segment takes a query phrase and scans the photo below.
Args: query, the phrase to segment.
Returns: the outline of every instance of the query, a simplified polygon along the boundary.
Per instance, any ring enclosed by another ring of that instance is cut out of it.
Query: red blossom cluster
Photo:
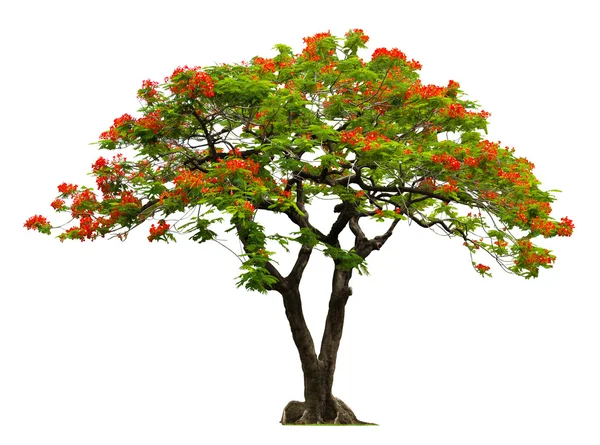
[[[120,117],[115,119],[113,124],[108,131],[104,132],[100,135],[100,140],[111,140],[115,142],[120,138],[119,129],[122,127],[128,127],[129,130],[134,122],[135,124],[135,119],[126,113]]]
[[[99,189],[103,194],[105,198],[110,197],[121,188],[121,184],[126,174],[122,164],[126,162],[126,160],[120,153],[109,162],[106,158],[100,157],[92,166],[92,171],[95,176],[96,174],[96,183]]]
[[[484,140],[478,143],[477,147],[481,149],[482,152],[489,161],[495,161],[498,155],[498,149],[500,142],[496,143],[491,142],[487,140]]]
[[[344,144],[348,144],[352,146],[356,145],[361,142],[363,138],[362,131],[362,127],[356,127],[355,129],[348,131],[343,130],[340,134],[340,141]]]
[[[445,193],[457,192],[459,191],[456,180],[451,179],[447,179],[448,182],[442,185],[441,190]]]
[[[377,48],[373,53],[371,57],[372,61],[377,59],[381,57],[387,57],[392,59],[396,59],[406,61],[406,55],[401,51],[397,48],[392,48],[390,51],[386,48]]]
[[[572,220],[567,217],[563,217],[562,219],[561,217],[561,222],[557,227],[557,232],[558,236],[563,236],[568,237],[572,235],[575,226],[574,225]]]
[[[428,85],[422,85],[421,81],[417,80],[411,85],[405,94],[405,99],[407,100],[414,96],[419,96],[424,99],[428,99],[434,97],[443,97],[447,92],[447,88],[437,86],[432,84]]]
[[[160,220],[158,226],[157,225],[156,227],[154,223],[150,228],[150,235],[146,238],[151,242],[157,239],[166,233],[170,227],[170,224],[166,223],[164,220]]]
[[[235,172],[239,170],[249,170],[253,175],[257,175],[261,165],[256,162],[249,159],[230,158],[225,161],[225,168],[230,172]]]
[[[517,245],[520,251],[520,256],[515,260],[515,264],[532,271],[538,269],[538,267],[544,265],[549,266],[554,262],[556,258],[550,254],[550,251],[546,249],[539,249],[537,252],[532,243],[529,239],[518,240]]]
[[[147,101],[151,101],[157,98],[158,94],[156,87],[158,86],[158,82],[147,79],[142,82],[142,88],[138,92],[138,98],[143,99]]]
[[[479,160],[480,159],[469,156],[468,156],[463,159],[464,163],[472,167],[477,167],[479,164]]]
[[[451,103],[446,107],[441,109],[439,113],[446,115],[451,118],[464,118],[467,114],[467,112],[463,105],[458,103]]]
[[[68,196],[77,191],[78,187],[77,185],[72,184],[68,184],[64,182],[58,186],[58,190],[62,195],[67,196]]]
[[[334,72],[338,64],[335,60],[332,60],[330,61],[320,69],[320,73],[325,74],[331,73]]]
[[[422,68],[422,64],[419,62],[413,59],[409,61],[407,61],[407,65],[413,70],[419,70]]]
[[[97,203],[97,199],[95,193],[89,189],[85,189],[75,194],[74,194],[71,206],[71,213],[74,218],[79,218],[85,216],[90,216],[94,213]]]
[[[369,39],[369,38],[364,32],[362,29],[353,29],[350,31],[348,31],[345,35],[346,38],[352,34],[358,34],[363,43],[367,43]]]
[[[160,112],[154,111],[149,113],[145,116],[141,118],[137,121],[139,125],[150,130],[155,134],[158,134],[159,132],[164,126]]]
[[[326,32],[318,33],[313,36],[303,38],[303,40],[306,45],[301,54],[307,59],[313,61],[318,61],[322,58],[318,53],[318,42],[326,38],[331,37],[330,31]],[[332,56],[335,51],[332,49],[329,53]]]
[[[191,99],[198,98],[202,96],[209,98],[214,96],[214,82],[210,75],[201,70],[201,66],[191,67],[186,66],[176,68],[170,77],[165,78],[165,81],[170,83],[169,89],[173,94],[185,96]]]
[[[479,265],[478,263],[475,267],[476,270],[483,275],[486,272],[490,270],[490,267],[482,264],[480,263]]]
[[[498,197],[498,193],[494,191],[488,190],[487,191],[483,191],[480,193],[480,197],[484,199],[490,200],[494,200]]]
[[[443,164],[446,169],[451,170],[459,170],[461,166],[460,161],[452,156],[444,153],[440,155],[433,155],[431,159],[434,163]]]
[[[551,221],[538,217],[536,217],[531,220],[530,225],[532,232],[538,232],[542,233],[545,237],[549,237],[555,228],[555,223]]]
[[[28,230],[38,230],[43,226],[49,226],[49,223],[46,218],[40,215],[35,215],[27,219],[27,220],[24,225]]]
[[[480,110],[482,111],[476,112],[470,111],[466,114],[472,117],[479,117],[485,119],[489,118],[491,115],[492,114],[484,110]]]
[[[273,60],[269,58],[255,57],[252,62],[255,65],[261,66],[261,71],[264,72],[275,72],[276,68],[275,64]]]
[[[251,202],[247,201],[245,201],[244,200],[243,205],[244,210],[250,213],[252,213],[255,211],[255,207],[254,206]]]
[[[65,207],[65,201],[61,199],[57,198],[51,203],[51,205],[55,210],[59,210]]]
[[[354,147],[357,146],[362,145],[362,151],[369,151],[374,148],[379,148],[382,141],[389,141],[389,138],[376,131],[367,132],[366,134],[362,135],[363,127],[356,127],[355,129],[348,131],[342,131],[340,134],[340,140],[343,144],[347,144]]]

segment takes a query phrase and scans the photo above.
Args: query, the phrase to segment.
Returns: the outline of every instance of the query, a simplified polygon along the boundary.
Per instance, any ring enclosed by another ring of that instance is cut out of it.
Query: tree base
[[[377,425],[377,424],[365,422],[358,420],[352,410],[340,399],[332,397],[326,409],[321,413],[307,405],[306,402],[292,401],[288,403],[284,409],[280,423],[284,425]]]

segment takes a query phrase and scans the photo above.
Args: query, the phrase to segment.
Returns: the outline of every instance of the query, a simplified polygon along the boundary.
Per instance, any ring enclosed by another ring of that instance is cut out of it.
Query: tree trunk
[[[358,420],[350,408],[341,400],[333,396],[332,389],[337,355],[342,333],[346,301],[351,294],[351,289],[348,285],[352,272],[339,269],[336,264],[334,272],[332,291],[320,352],[317,358],[312,338],[304,319],[298,285],[287,286],[282,293],[284,305],[294,341],[299,352],[301,362],[304,375],[304,402],[296,401],[289,402],[284,409],[281,424],[344,424],[348,425],[369,424]]]

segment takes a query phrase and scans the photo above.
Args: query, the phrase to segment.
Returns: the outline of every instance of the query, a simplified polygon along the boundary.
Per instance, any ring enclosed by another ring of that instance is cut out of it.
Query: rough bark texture
[[[289,402],[284,409],[281,420],[281,424],[317,424],[364,425],[368,424],[357,419],[352,410],[341,400],[332,395],[332,390],[337,354],[342,334],[346,302],[352,291],[348,285],[352,272],[335,268],[330,301],[319,357],[316,354],[313,341],[303,316],[300,295],[297,288],[292,288],[282,294],[284,298],[284,305],[294,341],[299,352],[304,376],[304,402],[296,401]]]
[[[291,401],[285,406],[281,420],[282,424],[308,425],[314,424],[363,425],[375,425],[357,419],[352,410],[341,400],[333,396],[332,389],[338,351],[343,331],[346,304],[352,292],[349,282],[352,276],[352,270],[345,269],[338,261],[334,261],[335,266],[333,274],[331,296],[320,351],[317,357],[312,337],[304,320],[299,285],[303,272],[310,258],[312,247],[304,245],[299,252],[297,260],[290,274],[284,278],[278,275],[278,283],[272,288],[282,295],[286,314],[295,344],[299,353],[304,376],[304,401]],[[383,235],[368,240],[358,223],[358,217],[353,211],[351,206],[343,206],[340,216],[325,239],[339,246],[337,236],[348,223],[355,237],[354,251],[364,259],[374,250],[379,250],[390,236],[398,221],[394,221],[388,231]]]

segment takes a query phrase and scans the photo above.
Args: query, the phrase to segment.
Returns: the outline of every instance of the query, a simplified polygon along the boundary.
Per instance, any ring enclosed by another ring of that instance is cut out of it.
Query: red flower
[[[150,101],[158,95],[156,88],[158,86],[158,82],[147,79],[142,82],[142,88],[138,92],[138,97],[147,101]]]
[[[489,270],[490,270],[490,267],[482,264],[477,264],[475,267],[478,272],[483,275],[484,274]]]
[[[150,234],[147,239],[151,242],[155,240],[167,232],[170,227],[171,226],[164,221],[165,220],[160,220],[158,226],[152,225],[150,229]]]
[[[561,217],[561,222],[558,226],[557,228],[557,232],[558,236],[567,236],[567,237],[572,235],[574,227],[575,227],[572,220],[567,217],[563,217],[562,219]]]
[[[257,65],[262,67],[262,72],[275,72],[276,70],[275,64],[272,59],[259,57],[255,57],[252,61],[254,65]]]
[[[138,124],[145,128],[150,129],[154,134],[158,134],[158,133],[164,126],[160,112],[154,111],[143,117],[138,120]]]
[[[176,68],[170,77],[166,77],[165,81],[171,82],[170,89],[174,94],[178,94],[185,95],[191,99],[200,97],[201,95],[209,98],[214,96],[214,81],[207,73],[202,71],[200,66],[192,67],[185,66]]]
[[[120,117],[115,119],[112,126],[108,131],[104,132],[100,135],[100,139],[105,140],[110,140],[115,142],[120,138],[119,131],[120,128],[131,124],[135,122],[135,119],[128,114],[125,114]]]
[[[102,157],[101,157],[97,159],[97,161],[93,164],[92,165],[92,169],[93,171],[97,171],[103,168],[108,166],[108,160]]]
[[[457,159],[451,156],[444,153],[440,155],[433,155],[431,159],[435,163],[444,164],[444,167],[449,170],[459,170],[462,164]]]
[[[56,198],[51,204],[52,207],[56,210],[60,209],[64,206],[65,202],[64,200]]]
[[[367,43],[369,39],[370,38],[366,35],[365,35],[363,30],[361,29],[352,29],[352,30],[347,32],[345,35],[347,37],[351,35],[352,34],[359,34],[360,38],[363,42],[363,43]]]
[[[307,59],[313,61],[318,61],[322,57],[317,54],[317,50],[318,42],[328,37],[332,37],[330,31],[323,33],[318,33],[311,37],[302,38],[307,46],[303,49],[302,53]],[[330,55],[332,50],[331,49]]]
[[[58,191],[62,194],[67,196],[77,191],[78,187],[77,185],[71,184],[67,184],[63,182],[63,183],[58,186]]]
[[[440,110],[440,113],[449,115],[448,116],[448,117],[453,118],[462,118],[466,116],[466,111],[463,105],[456,103],[452,103],[447,106],[447,107]]]
[[[40,215],[33,215],[35,216],[29,218],[25,223],[24,225],[28,230],[32,229],[33,230],[39,230],[45,226],[49,226],[49,223],[46,218]]]
[[[371,60],[375,60],[381,57],[387,57],[393,59],[406,60],[406,55],[401,51],[397,48],[393,48],[391,51],[385,48],[378,48],[373,52]]]

